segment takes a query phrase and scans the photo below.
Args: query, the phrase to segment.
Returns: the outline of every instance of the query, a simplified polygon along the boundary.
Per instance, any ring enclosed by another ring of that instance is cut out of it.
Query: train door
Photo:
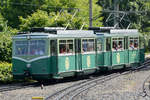
[[[50,40],[50,56],[51,54],[50,61],[51,61],[50,68],[50,72],[54,74],[56,74],[58,70],[57,69],[57,40],[56,39],[54,40]]]
[[[97,48],[96,50],[97,50],[96,63],[98,67],[103,66],[104,66],[104,51],[103,53],[104,47],[104,43],[103,45],[104,41],[103,38],[97,38],[97,43],[96,41],[97,45],[96,44]]]
[[[104,58],[104,66],[111,66],[111,37],[106,37],[105,40],[105,45]]]
[[[82,61],[82,70],[86,70],[95,69],[96,68],[95,61],[96,52],[95,51],[95,38],[82,38],[81,41],[81,47]]]
[[[81,39],[75,39],[75,50],[76,64],[76,71],[82,71],[82,62],[81,49]]]
[[[60,75],[60,76],[65,77],[72,76],[74,75],[76,70],[75,65],[75,52],[74,39],[73,39],[67,38],[69,39],[59,39],[58,42],[58,71]]]
[[[127,64],[129,63],[129,58],[128,60],[129,56],[128,45],[128,38],[129,37],[125,36],[124,41],[124,54],[125,52],[124,59],[125,57],[124,61],[126,65]]]

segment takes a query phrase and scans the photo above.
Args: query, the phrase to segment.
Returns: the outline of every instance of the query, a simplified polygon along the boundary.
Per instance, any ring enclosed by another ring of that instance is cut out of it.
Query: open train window
[[[139,47],[139,38],[137,37],[130,37],[129,40],[129,49],[132,50],[140,48]]]
[[[112,51],[120,51],[124,50],[124,46],[123,43],[124,39],[122,38],[113,38],[112,41]]]
[[[83,39],[82,42],[82,50],[83,54],[85,52],[94,52],[95,50],[95,40],[93,39]]]
[[[61,54],[65,54],[74,53],[73,46],[73,40],[59,40],[59,53]]]

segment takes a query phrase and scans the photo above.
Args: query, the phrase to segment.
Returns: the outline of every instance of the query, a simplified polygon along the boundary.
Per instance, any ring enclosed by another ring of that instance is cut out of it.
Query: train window
[[[15,55],[27,55],[28,53],[28,41],[16,41],[15,44]]]
[[[45,40],[31,40],[29,44],[30,50],[30,55],[44,55],[45,53]]]
[[[121,45],[123,45],[123,41],[118,41],[118,46],[117,50],[123,50],[123,46]]]
[[[116,51],[117,49],[117,41],[113,41],[112,50],[112,51]]]
[[[97,49],[98,53],[100,51],[102,51],[102,42],[98,40],[97,43]]]
[[[73,49],[73,40],[59,40],[59,52],[60,54],[69,53],[73,53],[74,52]]]
[[[28,41],[16,41],[15,44],[16,48],[15,46],[15,54],[18,55],[44,55],[45,53],[45,40],[32,40]]]
[[[113,38],[112,41],[112,51],[122,51],[124,49],[123,42],[124,39],[122,38]]]
[[[130,40],[129,49],[131,50],[138,49],[139,44],[138,41],[139,41],[138,37],[133,38],[133,37],[128,38],[130,39],[129,42]]]
[[[83,39],[82,42],[82,52],[93,52],[95,49],[95,43],[94,39]]]
[[[83,52],[87,52],[87,50],[88,44],[87,39],[83,39],[82,42],[82,50]]]
[[[94,51],[94,39],[89,39],[88,44],[88,52]]]

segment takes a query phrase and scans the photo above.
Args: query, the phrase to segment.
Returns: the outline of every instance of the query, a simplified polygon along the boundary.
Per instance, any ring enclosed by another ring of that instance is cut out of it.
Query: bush
[[[12,64],[5,62],[0,62],[0,83],[8,83],[13,81],[12,72]]]
[[[11,62],[12,56],[12,36],[18,31],[13,30],[12,31],[4,32],[0,32],[0,61],[5,62]]]

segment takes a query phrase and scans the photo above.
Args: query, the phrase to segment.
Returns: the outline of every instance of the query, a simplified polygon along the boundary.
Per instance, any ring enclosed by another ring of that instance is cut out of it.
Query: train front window
[[[46,47],[45,43],[46,44],[45,40],[32,40],[28,41],[16,41],[15,44],[15,55],[23,56],[27,55],[36,56],[44,55],[45,53],[45,45]]]
[[[27,55],[28,53],[28,42],[26,41],[16,41],[15,44],[15,55]]]
[[[30,55],[44,55],[45,53],[45,41],[43,40],[31,40],[29,45],[31,46],[29,46],[30,50]]]

